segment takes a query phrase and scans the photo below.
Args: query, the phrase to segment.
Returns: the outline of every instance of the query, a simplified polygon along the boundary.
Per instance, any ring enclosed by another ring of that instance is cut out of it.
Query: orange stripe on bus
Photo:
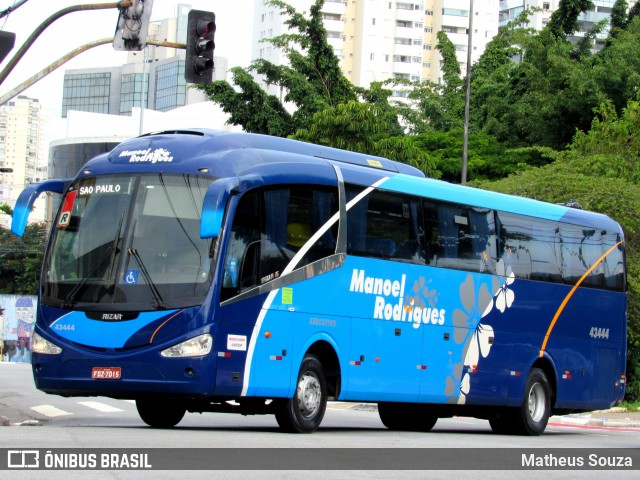
[[[542,358],[552,331],[559,317],[570,299],[581,284],[600,263],[614,250],[624,242],[621,241],[612,247],[595,262],[583,275],[573,287],[567,296],[563,300],[555,314],[550,324],[541,347],[539,357]]]
[[[157,328],[152,335],[149,343],[152,344],[155,336],[162,327],[171,320],[184,311],[185,310],[180,310],[166,320],[160,325]]]

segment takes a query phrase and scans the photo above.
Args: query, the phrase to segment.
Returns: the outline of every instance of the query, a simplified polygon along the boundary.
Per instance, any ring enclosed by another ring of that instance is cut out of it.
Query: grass
[[[636,412],[640,411],[640,401],[630,402],[625,401],[620,405],[619,406],[627,409],[627,411],[632,412]]]

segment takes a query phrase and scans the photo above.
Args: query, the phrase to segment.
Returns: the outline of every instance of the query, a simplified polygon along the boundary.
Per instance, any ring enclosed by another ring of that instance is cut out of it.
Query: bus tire
[[[169,402],[165,403],[151,399],[136,399],[136,406],[141,419],[148,425],[154,428],[172,428],[180,422],[186,413],[186,409],[179,404],[174,402]]]
[[[505,407],[500,413],[498,413],[493,417],[489,419],[489,423],[493,432],[499,434],[506,435],[514,433],[515,414],[513,412],[509,412]]]
[[[275,417],[282,431],[290,433],[310,433],[316,430],[320,425],[325,413],[327,402],[327,386],[323,366],[317,357],[313,355],[307,355],[303,360],[298,375],[295,392],[293,398],[275,400],[276,404]]]
[[[514,433],[522,435],[537,436],[543,433],[547,425],[550,416],[551,406],[551,387],[545,374],[541,369],[533,368],[530,373],[526,383],[523,401],[520,407],[515,412],[513,425]]]
[[[381,402],[377,404],[379,416],[384,426],[391,430],[406,431],[416,431],[427,432],[431,430],[438,420],[437,416],[428,413],[428,408],[426,405],[414,404]]]

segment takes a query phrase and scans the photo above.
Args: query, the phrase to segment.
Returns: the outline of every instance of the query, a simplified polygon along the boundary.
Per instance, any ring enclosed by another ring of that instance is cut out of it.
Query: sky
[[[118,18],[118,11],[115,7],[103,10],[74,12],[66,15],[51,24],[37,39],[0,87],[2,94],[16,87],[52,63],[78,47],[96,40],[113,36]],[[216,14],[215,55],[227,57],[230,68],[234,66],[248,66],[250,62],[253,19],[253,0],[184,0],[179,2],[175,0],[153,0],[151,21],[175,17],[177,3],[189,4],[195,9],[212,11]],[[54,116],[60,116],[63,79],[65,69],[89,68],[121,65],[127,63],[127,52],[116,52],[110,43],[86,51],[63,65],[20,94],[38,99],[43,107],[52,111]],[[2,70],[36,28],[51,15],[64,8],[75,5],[88,4],[115,3],[107,0],[29,0],[8,16],[0,19],[0,30],[16,33],[16,45],[0,65]],[[0,12],[14,4],[13,0],[0,0]]]

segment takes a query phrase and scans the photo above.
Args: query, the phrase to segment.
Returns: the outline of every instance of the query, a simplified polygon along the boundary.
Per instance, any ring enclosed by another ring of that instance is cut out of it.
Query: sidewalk
[[[611,409],[574,414],[562,416],[554,416],[550,418],[549,423],[582,426],[613,427],[626,428],[640,428],[640,412],[628,412],[625,408],[615,407]]]

